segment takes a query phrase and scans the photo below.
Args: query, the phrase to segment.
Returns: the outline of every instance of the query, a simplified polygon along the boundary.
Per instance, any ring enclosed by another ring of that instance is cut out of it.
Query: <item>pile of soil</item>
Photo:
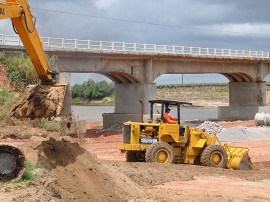
[[[37,118],[44,118],[55,117],[60,115],[63,106],[65,91],[65,86],[57,85],[59,86],[43,85],[36,85],[34,86],[28,86],[25,93],[15,104],[10,114],[12,116],[19,119],[24,118],[36,119]]]

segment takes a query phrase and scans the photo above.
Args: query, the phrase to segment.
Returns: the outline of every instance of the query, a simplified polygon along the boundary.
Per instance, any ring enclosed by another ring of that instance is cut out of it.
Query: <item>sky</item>
[[[256,50],[269,51],[270,29],[270,14],[269,10],[270,4],[270,0],[261,0],[257,1],[251,0],[155,0],[65,0],[28,0],[33,13],[37,18],[37,28],[40,36],[47,37],[56,37],[112,41],[139,43],[150,43],[165,45],[179,45],[199,47],[220,48],[225,48],[243,50]],[[218,74],[209,74],[205,75],[184,75],[183,78],[184,83],[205,82],[229,82],[226,78]],[[95,74],[72,74],[72,83],[79,83],[90,78],[97,80],[104,79],[103,76]],[[154,81],[158,83],[182,83],[182,75],[162,75]],[[0,34],[14,34],[10,20],[0,20]]]

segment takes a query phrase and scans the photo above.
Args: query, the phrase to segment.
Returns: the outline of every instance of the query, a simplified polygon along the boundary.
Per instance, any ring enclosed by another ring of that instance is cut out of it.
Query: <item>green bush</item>
[[[72,86],[71,90],[72,92],[72,96],[74,100],[74,102],[76,98],[80,98],[82,100],[92,100],[101,99],[105,97],[110,96],[114,93],[114,87],[113,83],[108,83],[108,82],[104,80],[99,82],[95,82],[94,80],[90,79],[87,81],[86,81],[81,85],[77,84],[73,86]]]
[[[4,52],[0,52],[0,61],[4,64],[5,70],[6,70],[8,79],[11,85],[15,90],[16,91],[24,92],[26,86],[32,84],[36,84],[40,81],[39,80],[37,73],[29,57],[25,54],[24,53],[11,56],[7,56]],[[47,57],[48,63],[52,68],[53,66],[55,70],[56,69],[55,60],[57,59],[54,57]]]
[[[33,175],[32,171],[38,168],[42,168],[42,166],[36,165],[31,164],[29,161],[26,161],[26,169],[24,173],[21,178],[22,179],[20,179],[16,181],[17,183],[21,182],[30,181],[34,181],[36,179],[36,175]]]

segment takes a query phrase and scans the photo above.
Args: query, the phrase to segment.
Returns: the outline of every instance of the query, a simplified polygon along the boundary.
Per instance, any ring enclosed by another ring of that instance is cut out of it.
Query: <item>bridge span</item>
[[[143,102],[143,112],[145,116],[150,112],[149,107],[148,100],[156,98],[156,85],[153,81],[162,74],[193,74],[218,73],[226,77],[229,81],[229,106],[223,106],[219,107],[218,114],[219,119],[227,120],[248,119],[254,119],[254,115],[259,111],[268,110],[266,106],[266,86],[264,79],[270,72],[270,61],[269,52],[257,51],[238,50],[207,48],[176,46],[171,46],[151,44],[141,44],[118,42],[108,42],[87,40],[42,38],[45,51],[50,55],[57,56],[56,63],[60,71],[60,81],[70,83],[70,73],[99,73],[111,79],[115,84],[116,95],[115,102],[115,112],[110,114],[103,114],[104,128],[122,121],[132,120],[139,121],[141,117],[141,107],[140,100]],[[2,39],[0,34],[0,49],[7,51],[22,50],[23,48],[18,38],[7,40],[7,36],[2,37]]]

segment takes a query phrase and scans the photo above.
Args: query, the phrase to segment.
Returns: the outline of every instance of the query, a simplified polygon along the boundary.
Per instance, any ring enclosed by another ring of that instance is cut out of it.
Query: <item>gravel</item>
[[[258,130],[256,129],[258,128],[249,128],[241,126],[237,126],[239,127],[234,127],[226,129],[221,133],[217,135],[217,136],[220,141],[229,142],[239,142],[248,141],[265,139],[269,139],[270,137],[270,136],[263,133]]]
[[[116,124],[109,127],[105,129],[100,130],[99,132],[113,132],[122,133],[122,129],[124,125],[123,123],[118,123],[120,124]]]
[[[210,134],[216,133],[218,140],[224,142],[239,142],[257,140],[265,139],[269,139],[270,137],[270,127],[265,126],[263,127],[253,127],[249,128],[241,126],[225,129],[221,126],[218,124],[214,122],[207,121],[198,126],[199,129],[204,130]]]
[[[206,132],[211,135],[214,133],[218,134],[222,132],[224,130],[225,130],[223,127],[216,123],[215,122],[205,121],[205,122],[198,126],[197,128]]]

